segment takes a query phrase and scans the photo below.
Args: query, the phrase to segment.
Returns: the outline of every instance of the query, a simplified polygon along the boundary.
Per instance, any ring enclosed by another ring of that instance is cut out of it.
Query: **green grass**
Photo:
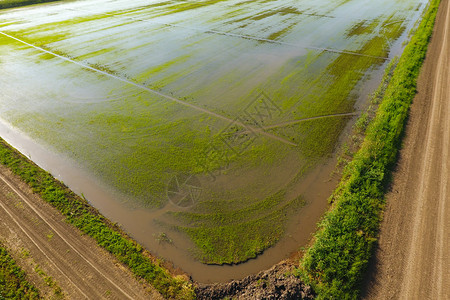
[[[376,20],[363,20],[359,22],[348,31],[347,36],[348,37],[364,34],[369,34],[373,32],[377,26],[379,22],[379,21],[375,19]]]
[[[26,275],[11,256],[0,241],[0,299],[15,299],[19,300],[26,299],[42,299],[39,294],[39,291],[30,283],[26,280]]]
[[[0,162],[9,168],[32,188],[34,192],[59,210],[65,216],[67,221],[96,240],[98,244],[114,255],[120,261],[130,267],[134,274],[150,283],[166,298],[181,299],[194,299],[194,292],[192,286],[183,279],[174,277],[157,262],[152,259],[142,247],[128,237],[116,226],[111,223],[96,210],[88,205],[86,201],[76,195],[60,182],[55,179],[48,173],[43,170],[15,150],[4,141],[0,139]]]
[[[1,1],[0,2],[0,9],[3,9],[17,7],[35,4],[43,3],[48,2],[52,2],[59,1],[61,0],[3,0]]]
[[[221,2],[227,1],[229,0],[205,0],[201,1],[183,2],[179,4],[177,4],[169,5],[164,8],[164,12],[159,16],[164,15],[173,14],[183,12],[200,8],[203,8],[208,6],[217,4]]]
[[[271,34],[267,37],[267,39],[272,40],[276,40],[281,37],[287,33],[289,33],[294,26],[294,24],[290,24],[292,25],[287,26],[282,29]]]
[[[265,131],[299,145],[292,147],[259,135],[253,144],[238,155],[224,145],[222,130],[228,125],[225,121],[174,103],[163,98],[118,82],[113,88],[103,76],[55,58],[40,70],[57,78],[72,78],[77,85],[86,84],[86,88],[69,87],[71,94],[57,88],[53,91],[56,100],[50,106],[48,98],[31,101],[8,111],[7,121],[34,139],[70,157],[135,205],[153,208],[171,207],[165,190],[173,175],[188,174],[201,178],[203,191],[199,204],[181,213],[172,212],[162,218],[168,227],[186,233],[193,242],[195,255],[204,262],[215,264],[243,262],[273,245],[285,231],[288,218],[280,207],[297,200],[276,197],[283,191],[289,192],[306,172],[331,154],[350,117],[333,117],[306,121]],[[76,60],[102,71],[128,79],[231,119],[242,117],[244,108],[254,100],[255,93],[263,90],[283,111],[263,125],[269,125],[307,118],[353,111],[360,84],[372,70],[380,67],[386,60],[374,56],[386,57],[391,43],[399,37],[405,28],[403,22],[391,24],[393,19],[403,17],[386,12],[367,30],[356,30],[351,37],[337,37],[338,42],[317,40],[318,44],[349,47],[363,55],[299,49],[282,56],[276,50],[287,50],[275,44],[194,30],[184,39],[178,39],[174,48],[160,49],[175,28],[138,22],[124,19],[122,24],[120,13],[115,11],[116,17],[98,14],[49,23],[30,28],[24,27],[6,32],[30,43]],[[188,10],[195,18],[227,33],[260,36],[265,35],[282,41],[309,31],[314,22],[347,1],[330,1],[326,7],[317,8],[315,2],[301,12],[294,2],[271,8],[260,8],[252,2],[255,14],[241,6],[230,27],[222,27],[224,20],[215,18],[212,4],[225,11],[236,12],[222,1],[206,1],[161,3],[144,12],[135,9],[123,11],[123,15],[158,21],[157,15],[180,13],[179,26],[191,22],[182,14]],[[88,89],[110,91],[98,97],[105,102],[84,103],[71,96],[80,93],[83,97]],[[137,31],[136,42],[143,36],[153,37],[136,44],[134,48],[127,48],[126,40]],[[83,28],[95,28],[105,36],[93,41]],[[223,185],[210,183],[209,172],[218,173],[226,168],[220,179]],[[280,218],[280,226],[273,230],[270,226],[272,212]],[[256,18],[244,32],[230,28],[247,23],[252,17]],[[261,228],[254,237],[246,233],[246,226]],[[11,49],[24,46],[0,37]],[[24,57],[34,57],[36,50],[24,49]],[[244,189],[234,178],[239,178],[247,183]],[[209,154],[210,145],[218,148],[217,153]],[[227,135],[233,139],[231,130],[240,130],[234,126]],[[280,168],[283,162],[290,173]],[[250,240],[240,244],[243,237]],[[110,31],[110,23],[117,27]],[[114,21],[97,20],[101,17]],[[306,22],[300,31],[300,22]],[[272,29],[261,31],[267,25]],[[28,112],[21,107],[31,107]],[[36,103],[44,103],[36,109]]]
[[[52,288],[54,294],[54,298],[52,297],[54,299],[59,299],[63,298],[63,293],[61,289],[51,276],[47,275],[43,269],[38,265],[36,264],[34,268],[34,271],[42,278],[46,285]]]
[[[305,281],[313,286],[318,295],[318,299],[355,299],[359,297],[361,281],[376,244],[381,218],[381,214],[385,203],[384,196],[385,188],[400,146],[402,134],[410,105],[416,93],[417,78],[426,53],[429,40],[431,36],[438,7],[440,0],[433,0],[423,18],[418,29],[405,49],[394,72],[391,80],[386,90],[385,95],[374,120],[368,128],[365,140],[353,160],[345,169],[341,183],[332,198],[333,206],[320,223],[319,230],[316,234],[314,243],[307,251],[301,263],[300,274]]]
[[[242,209],[236,208],[225,211],[226,206],[231,207],[230,203],[223,203],[223,211],[217,212],[220,206],[216,203],[211,213],[204,214],[200,213],[184,212],[172,213],[173,219],[190,226],[175,226],[175,228],[186,233],[198,248],[194,252],[200,261],[209,264],[229,264],[238,263],[255,257],[263,251],[276,243],[284,235],[286,223],[290,216],[296,212],[304,205],[304,201],[299,197],[286,202],[284,192],[279,192],[274,195]]]

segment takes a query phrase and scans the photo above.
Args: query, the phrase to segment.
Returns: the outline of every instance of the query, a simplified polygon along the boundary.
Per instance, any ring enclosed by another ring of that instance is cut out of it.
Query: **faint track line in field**
[[[255,129],[254,132],[260,132],[269,129],[271,129],[283,127],[300,123],[307,121],[315,120],[320,119],[336,117],[342,117],[355,116],[359,114],[357,112],[353,112],[351,113],[342,113],[326,115],[311,117],[300,119],[285,122],[267,126],[265,126]],[[248,133],[248,131],[244,131],[246,132],[242,132],[242,134]]]
[[[67,244],[67,246],[75,252],[95,270],[108,281],[116,288],[126,297],[129,299],[135,299],[122,289],[115,283],[111,279],[106,276],[92,263],[69,242],[53,225],[49,223],[46,219],[27,199],[24,195],[7,180],[4,176],[0,174],[0,179],[17,195],[28,205],[32,211],[38,215],[45,224],[47,224],[58,237]],[[69,278],[47,255],[37,244],[29,235],[26,231],[10,213],[0,201],[0,205],[8,214],[19,227],[23,231],[45,256],[46,258],[50,260],[65,277],[80,290],[80,292],[88,298],[80,289]]]
[[[162,93],[137,83],[131,80],[120,77],[98,69],[83,63],[61,55],[55,53],[40,47],[34,45],[19,39],[4,32],[0,31],[0,34],[15,40],[28,46],[38,50],[75,64],[82,67],[87,69],[104,75],[123,82],[131,85],[159,96],[171,101],[193,109],[210,115],[222,120],[239,125],[239,126],[248,128],[252,130],[255,129],[254,127],[243,123],[237,120],[224,116],[201,107]],[[261,131],[260,134],[288,145],[294,146],[298,146],[298,145],[288,140],[266,132]]]
[[[297,44],[279,41],[263,38],[226,32],[189,26],[180,25],[162,22],[158,22],[151,20],[146,20],[133,17],[129,16],[119,16],[115,14],[106,12],[101,14],[133,20],[143,22],[172,27],[187,29],[207,33],[239,38],[258,41],[263,42],[288,46],[298,48],[320,51],[337,53],[378,59],[389,61],[391,59],[387,57],[375,56],[349,51],[335,49],[322,47],[306,46],[299,45]],[[70,9],[77,11],[83,11],[93,13],[92,11],[81,9]]]

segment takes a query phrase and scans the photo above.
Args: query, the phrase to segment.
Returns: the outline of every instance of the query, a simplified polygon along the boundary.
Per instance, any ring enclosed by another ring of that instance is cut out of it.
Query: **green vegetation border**
[[[306,283],[311,285],[320,299],[355,299],[360,295],[361,283],[369,262],[375,248],[385,202],[384,195],[394,163],[395,164],[410,106],[416,93],[417,79],[427,52],[429,41],[432,35],[440,0],[431,0],[417,30],[402,54],[374,119],[367,129],[366,136],[360,149],[344,170],[341,182],[331,198],[333,206],[321,221],[313,244],[306,252],[302,260],[299,274]]]
[[[39,194],[42,198],[60,211],[66,217],[66,221],[72,224],[96,240],[98,244],[114,255],[118,260],[126,265],[139,277],[144,279],[156,288],[165,298],[180,299],[191,299],[195,298],[194,288],[190,283],[181,277],[174,277],[156,261],[137,243],[129,237],[116,225],[112,223],[91,206],[83,199],[74,193],[50,174],[39,167],[0,138],[0,163],[6,166],[28,184],[32,189],[34,193]]]
[[[0,9],[4,9],[18,7],[35,4],[38,4],[48,2],[52,2],[61,1],[59,0],[2,0],[4,1],[0,1]]]
[[[0,241],[0,299],[41,299],[39,292],[32,284],[27,281],[25,273],[16,263],[5,247],[4,247]]]

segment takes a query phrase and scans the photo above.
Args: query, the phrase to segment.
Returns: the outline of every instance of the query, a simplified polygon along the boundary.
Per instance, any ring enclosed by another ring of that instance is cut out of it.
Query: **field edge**
[[[385,203],[384,196],[401,143],[410,105],[416,93],[417,78],[426,55],[429,42],[432,35],[440,0],[431,0],[418,27],[400,58],[374,119],[369,126],[365,137],[360,149],[345,169],[340,183],[330,199],[334,203],[320,223],[312,245],[307,249],[298,272],[300,277],[313,287],[319,299],[341,299],[356,298],[360,295],[361,282],[375,249]]]
[[[102,247],[112,254],[121,262],[128,266],[132,273],[148,282],[166,298],[173,299],[195,299],[195,292],[192,283],[184,276],[175,276],[156,258],[124,232],[117,224],[113,223],[101,214],[84,199],[77,195],[61,182],[48,173],[0,138],[0,163],[9,169],[22,180],[29,185],[31,189],[43,199],[61,212],[66,221],[79,229],[91,237]]]

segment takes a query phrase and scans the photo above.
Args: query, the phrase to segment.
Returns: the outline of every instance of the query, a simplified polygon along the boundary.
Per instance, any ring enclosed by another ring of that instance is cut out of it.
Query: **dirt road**
[[[413,103],[407,127],[404,145],[394,177],[392,188],[387,197],[387,205],[375,260],[372,266],[365,295],[365,299],[450,299],[450,141],[450,6],[447,0],[443,0],[439,9],[437,22],[426,60],[419,79],[418,94]]]
[[[96,245],[95,241],[86,236],[72,226],[64,222],[64,217],[42,200],[32,193],[29,188],[2,166],[0,166],[0,238],[30,277],[32,282],[41,290],[45,298],[59,298],[58,293],[62,290],[62,297],[70,299],[163,299],[153,288],[137,281],[130,272],[119,263],[108,253]]]

